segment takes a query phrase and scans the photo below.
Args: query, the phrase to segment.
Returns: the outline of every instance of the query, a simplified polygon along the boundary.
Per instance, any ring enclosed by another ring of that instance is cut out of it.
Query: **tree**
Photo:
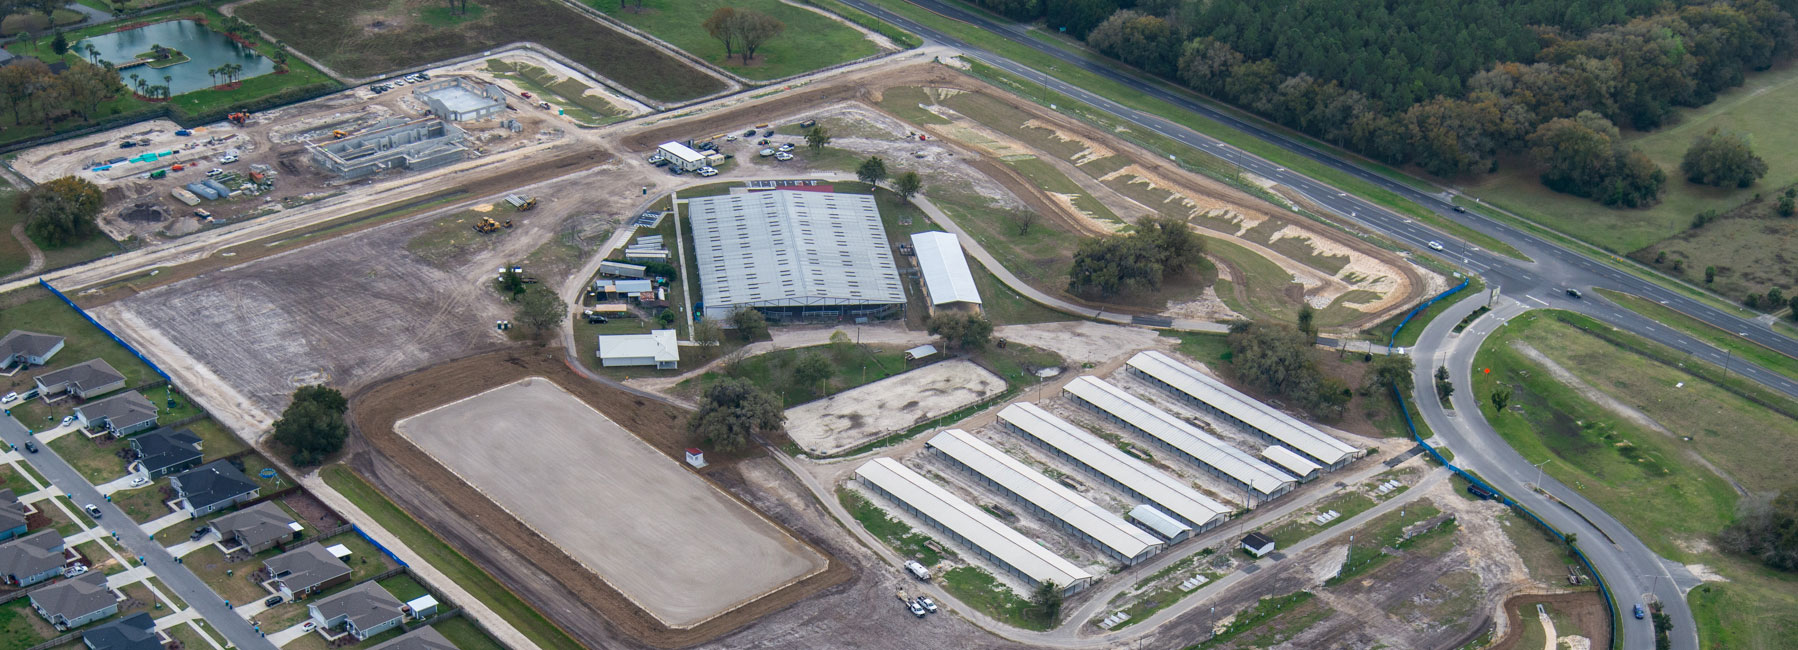
[[[737,28],[738,18],[738,10],[731,7],[721,7],[713,12],[702,24],[707,33],[724,45],[726,52],[726,58],[737,52],[741,44],[741,35]]]
[[[1012,219],[1020,236],[1027,235],[1033,225],[1038,220],[1039,215],[1033,211],[1027,210],[1019,210],[1012,213]]]
[[[545,338],[568,317],[569,309],[565,301],[552,290],[545,286],[533,285],[517,298],[513,317],[522,325],[529,329],[539,338]]]
[[[104,195],[92,182],[72,176],[65,176],[39,185],[17,197],[17,209],[26,215],[26,231],[33,238],[50,247],[61,247],[82,242],[95,236],[100,232],[95,220],[104,205]]]
[[[1445,405],[1454,392],[1454,387],[1450,379],[1450,374],[1445,365],[1439,367],[1435,374],[1435,384],[1438,397]]]
[[[668,328],[673,326],[678,318],[672,309],[663,309],[656,317],[657,322],[664,328]]]
[[[748,65],[758,49],[784,31],[784,23],[766,14],[750,10],[737,11],[738,19],[737,29],[740,35],[741,56],[744,65]]]
[[[85,119],[91,120],[99,117],[99,108],[100,104],[113,97],[121,83],[120,76],[117,70],[109,66],[101,66],[77,60],[57,78],[75,110]]]
[[[858,166],[856,172],[859,179],[864,183],[877,186],[888,177],[888,172],[884,160],[877,156],[871,156]]]
[[[1574,548],[1577,544],[1578,540],[1578,534],[1575,532],[1568,532],[1563,539],[1563,544],[1570,549]]]
[[[895,178],[893,190],[907,203],[922,189],[923,183],[921,176],[916,171],[906,171]]]
[[[274,439],[292,450],[291,460],[297,466],[318,465],[327,457],[341,449],[348,435],[348,428],[344,418],[348,402],[338,390],[324,386],[314,385],[299,388],[293,395],[292,401],[273,426]]]
[[[1150,292],[1159,290],[1164,277],[1181,275],[1199,266],[1203,258],[1204,240],[1183,221],[1170,217],[1151,217],[1138,222],[1134,232],[1084,240],[1076,252],[1068,286],[1072,293],[1089,296]]]
[[[1333,420],[1341,416],[1344,407],[1352,394],[1352,389],[1338,380],[1324,376],[1318,366],[1313,353],[1314,341],[1290,325],[1239,321],[1231,325],[1226,339],[1231,351],[1230,366],[1234,375],[1254,389],[1280,396],[1311,414],[1316,419]]]
[[[943,337],[946,347],[968,350],[977,350],[985,347],[990,341],[994,327],[990,320],[980,316],[961,312],[943,312],[930,318],[927,327],[930,334]]]
[[[714,319],[703,319],[693,325],[692,334],[694,341],[702,346],[710,348],[719,346],[722,341],[722,329]]]
[[[37,100],[44,90],[56,83],[45,62],[35,58],[23,57],[0,69],[0,99],[4,99],[11,108],[15,118],[15,125],[21,125],[26,114],[36,115],[34,109],[41,104]]]
[[[60,31],[57,31],[51,45],[54,52],[59,56],[68,52],[70,45],[64,34]]]
[[[1707,266],[1704,271],[1705,283],[1708,284],[1712,284],[1716,276],[1716,266]]]
[[[765,317],[760,311],[745,307],[736,310],[730,316],[730,321],[742,337],[747,341],[754,341],[768,335],[768,325]]]
[[[1052,580],[1044,580],[1038,585],[1031,598],[1032,609],[1038,614],[1040,620],[1051,623],[1058,621],[1063,599],[1060,586]]]
[[[785,417],[778,398],[747,380],[728,376],[719,379],[706,389],[697,411],[689,418],[689,429],[699,439],[722,451],[729,452],[746,448],[754,435],[775,433],[781,430]]]
[[[1387,387],[1396,388],[1400,394],[1409,395],[1414,387],[1414,365],[1410,356],[1398,354],[1387,354],[1376,358],[1368,377],[1369,387]]]
[[[814,125],[806,131],[805,136],[808,147],[814,155],[822,153],[825,148],[832,140],[832,136],[827,128],[822,125]]]
[[[1317,337],[1318,331],[1315,322],[1316,310],[1308,303],[1304,303],[1297,315],[1297,326],[1300,331],[1312,337]]]
[[[496,279],[496,287],[507,299],[516,301],[526,290],[529,286],[525,283],[522,275],[516,266],[508,265]]]
[[[1664,186],[1665,172],[1638,149],[1625,147],[1617,129],[1609,120],[1594,112],[1585,111],[1572,118],[1559,118],[1543,123],[1528,139],[1531,157],[1542,170],[1540,179],[1544,185],[1556,191],[1597,200],[1606,205],[1626,207],[1645,207],[1657,202]]]
[[[1494,409],[1495,413],[1502,413],[1508,405],[1509,401],[1513,396],[1513,388],[1508,385],[1501,385],[1492,392],[1489,397]]]
[[[1689,182],[1720,187],[1731,186],[1742,188],[1748,187],[1768,172],[1767,164],[1758,156],[1754,154],[1745,135],[1733,132],[1724,132],[1714,127],[1696,138],[1683,157],[1680,168]]]
[[[821,384],[835,373],[833,367],[824,356],[816,352],[806,352],[797,359],[793,368],[793,378],[796,383],[809,387]]]
[[[1777,199],[1776,208],[1777,214],[1782,217],[1789,217],[1793,216],[1795,212],[1798,212],[1798,205],[1795,205],[1795,199],[1790,196],[1782,196]]]

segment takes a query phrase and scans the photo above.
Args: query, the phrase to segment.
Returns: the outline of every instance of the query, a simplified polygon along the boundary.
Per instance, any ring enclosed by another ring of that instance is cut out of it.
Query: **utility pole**
[[[1538,470],[1538,477],[1535,483],[1536,489],[1541,490],[1541,483],[1543,476],[1543,470],[1545,465],[1553,460],[1551,457],[1550,459],[1546,459],[1540,463],[1533,464]]]

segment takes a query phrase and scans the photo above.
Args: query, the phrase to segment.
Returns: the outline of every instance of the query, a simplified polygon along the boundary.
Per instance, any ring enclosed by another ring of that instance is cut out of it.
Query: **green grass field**
[[[848,390],[904,372],[908,367],[903,357],[903,349],[898,347],[860,346],[850,344],[841,348],[831,345],[781,349],[747,358],[737,363],[731,374],[773,391],[782,397],[784,407],[790,407]],[[817,354],[829,363],[831,374],[821,385],[803,385],[793,379],[792,370],[799,359],[810,354]],[[719,373],[709,372],[678,384],[675,390],[697,394],[719,377]]]
[[[442,634],[459,650],[506,650],[506,648],[486,634],[464,615],[434,623],[432,627]]]
[[[25,223],[25,215],[15,209],[16,191],[0,192],[0,277],[22,270],[29,264],[29,253],[19,241],[10,234],[13,225]],[[85,262],[122,251],[121,245],[102,234],[82,243],[56,247],[47,246],[44,242],[34,242],[45,257],[45,263],[40,273]],[[6,141],[8,136],[0,136],[0,142]]]
[[[160,379],[149,367],[84,319],[72,308],[42,288],[32,287],[0,298],[5,303],[0,310],[0,332],[22,329],[65,337],[64,348],[52,359],[49,366],[37,368],[0,380],[7,390],[22,390],[39,374],[96,358],[103,359],[125,377],[127,386],[137,386]],[[36,428],[43,427],[25,423]]]
[[[701,59],[748,79],[761,80],[778,79],[878,54],[879,49],[858,31],[816,11],[775,0],[645,0],[642,11],[622,10],[617,0],[584,0],[587,4],[622,22],[647,32]],[[759,12],[774,17],[785,25],[784,31],[761,47],[751,65],[745,66],[740,56],[726,57],[723,44],[709,35],[701,25],[716,9],[726,6]]]
[[[837,491],[839,502],[867,531],[905,557],[916,560],[927,567],[934,567],[944,558],[934,547],[929,537],[915,532],[910,526],[899,520],[891,517],[882,509],[857,492],[839,487]]]
[[[328,485],[342,494],[413,551],[423,557],[435,568],[478,598],[544,650],[580,650],[581,646],[542,615],[461,554],[450,547],[344,465],[334,463],[319,472]],[[462,646],[462,650],[479,650]]]
[[[1054,621],[1044,621],[1029,601],[1021,597],[984,570],[970,566],[952,568],[941,575],[941,586],[962,602],[1008,625],[1031,630],[1046,630],[1053,626]]]
[[[1653,132],[1626,134],[1626,143],[1639,147],[1668,173],[1666,191],[1660,204],[1644,210],[1613,210],[1592,201],[1553,192],[1540,185],[1534,172],[1519,160],[1504,166],[1504,170],[1469,187],[1470,193],[1535,221],[1619,253],[1630,253],[1685,230],[1695,214],[1707,210],[1727,211],[1752,198],[1754,194],[1798,180],[1798,130],[1789,129],[1790,108],[1798,99],[1798,65],[1749,75],[1746,84],[1721,94],[1714,103],[1694,109],[1680,109],[1673,125]],[[1714,127],[1751,134],[1753,148],[1767,163],[1770,171],[1758,184],[1746,189],[1721,189],[1687,183],[1678,170],[1679,161],[1695,137]]]
[[[1415,345],[1426,326],[1438,315],[1449,307],[1463,300],[1474,299],[1483,299],[1485,292],[1484,282],[1477,278],[1469,278],[1469,283],[1467,287],[1443,300],[1439,301],[1420,312],[1407,323],[1402,330],[1398,330],[1396,340],[1393,336],[1394,330],[1403,322],[1408,311],[1398,313],[1363,332],[1364,336],[1378,343],[1390,342],[1396,347],[1409,347]],[[1458,284],[1460,278],[1452,278]]]
[[[1605,297],[1626,308],[1648,317],[1660,324],[1672,327],[1719,348],[1733,352],[1735,356],[1793,379],[1798,379],[1798,360],[1765,347],[1653,301],[1636,296],[1603,289],[1596,289]]]
[[[675,58],[553,0],[480,0],[481,15],[465,21],[428,20],[425,11],[441,4],[416,0],[261,0],[240,6],[236,14],[349,77],[373,76],[521,41],[537,42],[621,85],[660,101],[683,101],[725,90],[724,83]],[[387,29],[369,28],[376,21],[385,22]]]
[[[591,88],[575,79],[558,77],[541,67],[489,58],[486,62],[487,69],[496,76],[512,80],[525,90],[533,92],[540,98],[558,107],[564,115],[590,126],[598,126],[621,120],[626,117],[626,113],[603,98],[586,94]]]

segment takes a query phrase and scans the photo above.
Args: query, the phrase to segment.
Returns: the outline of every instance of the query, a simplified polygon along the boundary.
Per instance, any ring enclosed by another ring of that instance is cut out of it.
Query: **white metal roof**
[[[938,450],[1088,536],[1124,557],[1133,558],[1157,549],[1162,545],[1160,540],[1070,489],[1054,481],[1007,454],[961,429],[949,429],[931,438],[926,445]]]
[[[1154,530],[1164,537],[1171,539],[1191,531],[1190,527],[1150,504],[1140,504],[1131,510],[1129,514],[1132,519]]]
[[[705,160],[705,155],[689,147],[678,142],[670,142],[660,145],[659,149],[663,152],[680,159],[684,162],[701,162]]]
[[[1051,580],[1064,589],[1092,581],[1092,576],[1070,562],[1007,526],[990,515],[956,496],[893,459],[877,458],[860,466],[856,471],[858,477],[875,485],[977,546],[986,553],[1039,582]]]
[[[617,335],[598,335],[598,355],[603,359],[652,358],[659,362],[679,360],[678,343],[675,330],[653,330],[647,334]]]
[[[1284,447],[1276,445],[1267,447],[1261,455],[1276,466],[1301,479],[1308,479],[1314,477],[1322,468],[1304,457]]]
[[[333,556],[339,559],[345,558],[351,556],[352,552],[346,545],[340,544],[336,544],[324,549]]]
[[[1174,387],[1178,390],[1251,426],[1298,452],[1326,465],[1334,465],[1359,453],[1357,449],[1257,400],[1251,398],[1189,366],[1157,351],[1146,351],[1133,356],[1128,363],[1132,367]]]
[[[783,190],[696,198],[686,201],[707,315],[723,317],[741,306],[864,305],[905,303],[906,298],[875,201],[868,195]]]
[[[1003,420],[1026,431],[1049,446],[1081,462],[1165,509],[1202,527],[1226,518],[1231,508],[1199,492],[1183,482],[1123,452],[1107,442],[1031,403],[1018,403],[1006,407],[997,414]]]
[[[980,304],[981,300],[963,250],[957,237],[947,232],[934,231],[911,234],[911,238],[927,290],[934,305],[962,302]]]
[[[1292,484],[1294,480],[1258,459],[1219,440],[1207,433],[1155,407],[1111,384],[1090,376],[1081,376],[1069,383],[1065,390],[1160,440],[1264,494],[1272,494]]]
[[[406,602],[406,606],[415,612],[420,612],[429,610],[437,606],[440,603],[432,596],[427,594]]]

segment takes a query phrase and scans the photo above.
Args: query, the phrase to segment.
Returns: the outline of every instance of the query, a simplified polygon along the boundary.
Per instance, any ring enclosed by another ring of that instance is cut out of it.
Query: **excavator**
[[[251,114],[247,112],[233,112],[228,114],[227,119],[232,122],[240,126],[244,125]]]

